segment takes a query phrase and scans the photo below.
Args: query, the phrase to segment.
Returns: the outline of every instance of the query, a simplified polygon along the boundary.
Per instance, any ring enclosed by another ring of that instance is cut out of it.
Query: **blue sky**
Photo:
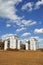
[[[40,42],[40,47],[43,47],[43,43],[42,45],[43,41],[43,0],[0,0],[0,37],[6,34],[14,34],[18,36],[19,37],[21,37],[19,38],[23,40],[21,41],[26,40],[30,38],[33,37],[37,38]]]

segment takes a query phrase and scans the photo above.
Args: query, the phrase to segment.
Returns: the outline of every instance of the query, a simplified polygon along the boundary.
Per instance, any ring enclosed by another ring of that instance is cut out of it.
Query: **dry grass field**
[[[0,51],[0,65],[43,65],[43,51]]]

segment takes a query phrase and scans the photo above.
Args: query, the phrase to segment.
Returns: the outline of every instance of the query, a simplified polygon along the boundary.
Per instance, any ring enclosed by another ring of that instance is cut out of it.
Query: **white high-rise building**
[[[7,48],[16,49],[20,49],[20,42],[21,42],[19,38],[17,36],[13,35],[9,35],[11,34],[7,35],[4,35],[2,38],[4,42],[4,50],[9,49]]]
[[[38,48],[38,46],[37,39],[33,38],[31,38],[30,41],[30,50],[37,50]]]
[[[33,38],[30,39],[30,40],[26,42],[26,50],[36,50],[40,47],[39,46],[37,42],[37,39]]]

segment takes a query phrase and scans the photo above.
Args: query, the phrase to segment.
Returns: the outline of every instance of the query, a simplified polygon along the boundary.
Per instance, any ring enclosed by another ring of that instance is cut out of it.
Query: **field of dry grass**
[[[43,65],[43,52],[39,51],[0,51],[0,65]]]

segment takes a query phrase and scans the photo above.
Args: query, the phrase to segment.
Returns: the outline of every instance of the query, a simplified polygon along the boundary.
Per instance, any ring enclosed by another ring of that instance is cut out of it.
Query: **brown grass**
[[[43,65],[43,52],[39,51],[16,51],[18,52],[14,51],[16,52],[12,51],[0,51],[0,65]]]

